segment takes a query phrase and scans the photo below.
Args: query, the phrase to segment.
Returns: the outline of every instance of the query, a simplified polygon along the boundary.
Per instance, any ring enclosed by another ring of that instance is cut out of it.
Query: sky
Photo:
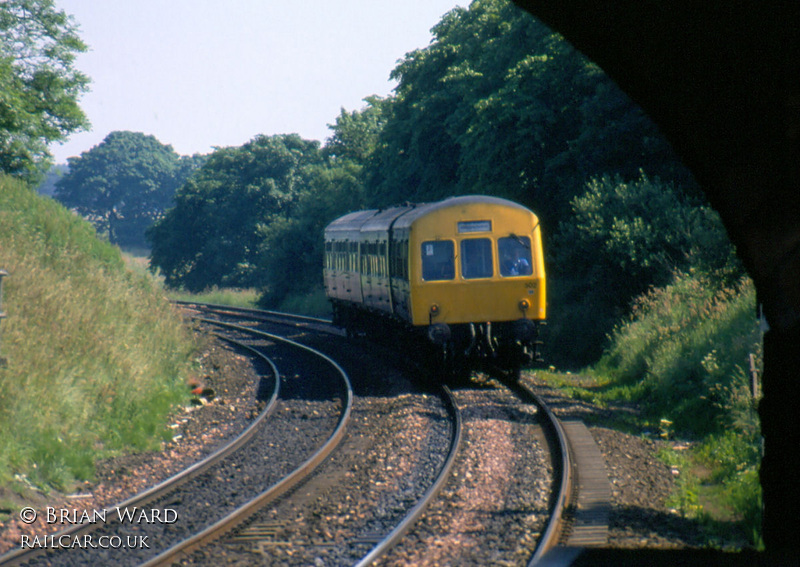
[[[396,84],[388,76],[407,53],[430,44],[432,28],[456,5],[468,6],[468,0],[406,0],[399,2],[381,0],[55,0],[56,8],[72,15],[89,50],[78,56],[75,67],[91,78],[90,90],[79,101],[91,124],[90,131],[72,134],[67,142],[50,146],[57,164],[97,146],[111,131],[126,130],[153,135],[182,155],[212,152],[214,147],[240,146],[260,134],[298,133],[304,138],[324,142],[342,108],[351,111],[365,107],[364,98],[371,95],[388,96]]]

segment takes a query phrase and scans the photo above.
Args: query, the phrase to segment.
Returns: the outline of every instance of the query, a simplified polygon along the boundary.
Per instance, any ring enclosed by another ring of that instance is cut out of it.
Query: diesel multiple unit
[[[521,366],[537,356],[538,324],[546,318],[545,276],[539,223],[535,214],[523,206],[504,199],[485,196],[461,196],[433,203],[352,212],[326,226],[324,280],[327,295],[333,306],[334,323],[345,328],[350,335],[382,333],[391,328],[402,330],[406,336],[424,337],[435,349],[452,372],[466,371],[485,361],[517,375]]]

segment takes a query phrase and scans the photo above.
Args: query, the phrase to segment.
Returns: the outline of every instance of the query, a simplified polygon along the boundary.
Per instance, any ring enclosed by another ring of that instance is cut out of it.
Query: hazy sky
[[[74,17],[90,50],[79,56],[76,66],[92,79],[91,89],[80,101],[92,124],[91,131],[72,135],[68,142],[50,147],[58,164],[96,146],[113,130],[129,130],[153,135],[182,155],[211,152],[214,146],[240,146],[259,134],[297,133],[305,138],[324,141],[342,107],[350,111],[364,107],[363,98],[373,94],[388,96],[394,86],[388,76],[405,53],[428,45],[432,38],[430,30],[452,7],[469,5],[468,0],[407,0],[400,2],[375,0],[56,0],[56,6]]]

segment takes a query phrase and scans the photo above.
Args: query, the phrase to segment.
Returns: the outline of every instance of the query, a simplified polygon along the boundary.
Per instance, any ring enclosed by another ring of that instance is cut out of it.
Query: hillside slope
[[[91,226],[48,198],[44,198],[17,181],[0,176],[0,268],[10,272],[3,285],[3,309],[8,315],[0,325],[0,354],[7,362],[0,373],[0,487],[26,480],[40,487],[67,488],[73,480],[92,477],[94,460],[130,449],[152,447],[166,436],[165,415],[185,396],[184,380],[190,369],[193,350],[192,336],[152,282],[126,270],[118,249],[98,240]]]

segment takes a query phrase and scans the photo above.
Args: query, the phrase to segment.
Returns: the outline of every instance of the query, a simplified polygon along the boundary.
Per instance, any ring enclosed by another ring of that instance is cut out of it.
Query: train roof
[[[468,195],[464,196],[451,197],[437,202],[418,205],[410,210],[405,214],[398,218],[394,225],[397,228],[410,226],[418,219],[433,213],[444,209],[474,204],[487,204],[491,205],[515,208],[523,211],[532,212],[525,207],[512,201],[498,197],[478,195]]]
[[[363,210],[349,213],[342,216],[331,222],[326,228],[326,232],[330,230],[344,231],[349,230],[359,230],[364,223],[378,211],[376,210]]]
[[[418,219],[443,209],[473,204],[487,204],[515,208],[523,211],[532,212],[525,207],[512,201],[498,197],[477,195],[451,197],[438,202],[417,204],[410,204],[383,209],[375,209],[352,212],[333,221],[325,229],[326,234],[330,232],[345,232],[378,231],[387,230],[390,225],[398,228],[411,226]]]

